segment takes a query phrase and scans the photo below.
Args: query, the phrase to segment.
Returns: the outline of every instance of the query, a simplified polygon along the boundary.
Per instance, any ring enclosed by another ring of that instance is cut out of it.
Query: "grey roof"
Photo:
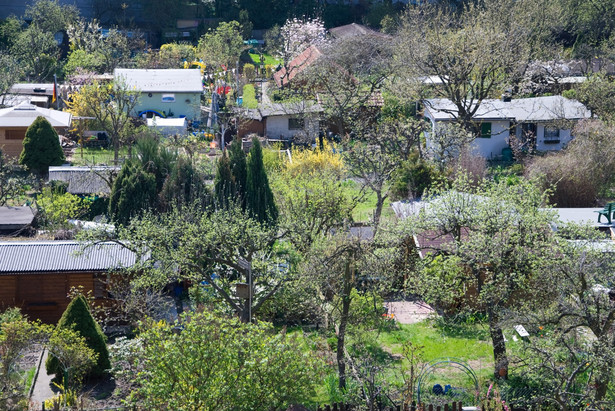
[[[324,111],[320,104],[304,101],[306,102],[290,103],[273,103],[259,107],[259,111],[262,117],[286,115],[292,115],[310,113],[319,113]]]
[[[142,92],[166,92],[170,93],[179,92],[202,93],[203,89],[200,69],[114,69],[114,78],[121,78],[129,87],[134,87]]]
[[[40,95],[53,96],[54,83],[16,83],[9,89],[9,93],[16,94],[29,94]]]
[[[71,113],[38,107],[27,103],[23,103],[16,106],[4,109],[0,109],[0,127],[28,127],[33,123],[36,118],[40,116],[44,117],[48,120],[52,127],[58,127],[65,128],[70,126],[72,118]]]
[[[85,167],[63,166],[51,166],[49,169],[49,180],[63,181],[68,183],[67,191],[72,194],[94,194],[99,193],[108,194],[110,189],[103,176],[108,176],[113,172],[119,172],[120,166],[103,166]]]
[[[134,265],[136,261],[136,254],[117,243],[102,243],[85,248],[82,255],[77,255],[82,249],[83,244],[75,241],[38,241],[36,242],[0,242],[0,275],[21,273],[58,272],[87,271],[106,271]]]
[[[19,229],[32,223],[34,217],[34,213],[30,207],[16,207],[4,206],[0,208],[0,230],[14,230]]]
[[[559,96],[550,96],[520,99],[513,99],[508,102],[495,99],[484,100],[475,114],[474,118],[478,120],[512,120],[521,122],[534,121],[550,121],[563,119],[574,120],[591,117],[590,111],[580,102]],[[457,112],[456,106],[449,99],[430,99],[424,101],[426,114],[437,121],[452,120]]]

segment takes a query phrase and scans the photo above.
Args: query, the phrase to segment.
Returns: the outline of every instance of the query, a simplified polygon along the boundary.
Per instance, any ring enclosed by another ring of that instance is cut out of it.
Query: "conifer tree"
[[[73,299],[66,309],[57,325],[58,328],[63,328],[72,329],[80,334],[86,341],[87,346],[93,350],[97,355],[97,362],[90,372],[90,375],[96,377],[101,376],[110,368],[109,355],[106,343],[106,338],[99,325],[92,316],[88,307],[88,303],[82,295]],[[49,355],[46,364],[46,369],[48,374],[57,373],[62,373],[63,369],[58,359],[54,355]]]
[[[253,143],[247,163],[246,203],[246,209],[251,216],[257,220],[268,225],[275,225],[278,217],[278,212],[263,163],[262,149],[258,139],[254,138],[251,143]]]
[[[229,162],[229,159],[225,150],[217,163],[217,169],[214,183],[216,206],[220,208],[226,208],[233,194],[235,185],[233,179]]]
[[[50,165],[62,165],[65,160],[65,157],[60,144],[58,134],[48,121],[43,117],[39,115],[27,129],[23,143],[23,149],[19,158],[19,164],[25,165],[28,169],[36,172],[40,174],[47,174]]]
[[[229,148],[229,156],[230,168],[234,181],[235,187],[235,191],[241,201],[242,207],[245,208],[245,196],[247,176],[247,171],[246,156],[242,148],[241,140],[235,139],[231,144]]]
[[[111,219],[116,222],[125,225],[129,223],[130,219],[139,213],[150,208],[156,204],[157,196],[156,178],[155,175],[144,170],[135,160],[124,165],[113,185],[110,197],[109,206],[109,214]]]

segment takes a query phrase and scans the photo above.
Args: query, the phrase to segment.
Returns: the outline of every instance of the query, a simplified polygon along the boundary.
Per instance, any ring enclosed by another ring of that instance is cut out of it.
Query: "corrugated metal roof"
[[[119,172],[120,167],[114,166],[96,166],[92,167],[56,166],[58,167],[51,166],[49,169],[49,181],[54,180],[68,182],[68,186],[67,191],[72,194],[93,194],[100,193],[107,194],[110,192],[110,188],[105,179]]]
[[[0,229],[6,230],[13,229],[18,229],[27,225],[31,224],[34,218],[34,214],[31,208],[26,206],[20,207],[2,206],[0,209]]]
[[[114,78],[124,80],[128,86],[134,87],[142,92],[169,92],[167,93],[181,92],[202,93],[203,89],[202,84],[201,74],[199,69],[118,69],[114,70]]]
[[[84,249],[81,255],[83,244],[75,241],[44,241],[42,242],[0,242],[0,275],[25,273],[76,271],[104,271],[133,266],[136,261],[136,255],[131,251],[116,243],[103,243],[90,246]]]

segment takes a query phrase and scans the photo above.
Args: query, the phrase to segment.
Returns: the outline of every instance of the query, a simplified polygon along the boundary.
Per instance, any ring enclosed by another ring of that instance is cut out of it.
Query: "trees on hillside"
[[[222,65],[226,70],[231,70],[239,60],[240,55],[244,48],[243,39],[241,32],[241,27],[237,21],[232,21],[228,22],[221,22],[215,30],[211,29],[201,37],[197,48],[202,57],[205,62],[219,70]]]
[[[500,2],[487,1],[485,3],[465,5],[457,12],[429,4],[408,8],[403,18],[399,36],[398,54],[400,75],[408,81],[418,83],[423,76],[436,76],[442,84],[430,90],[437,96],[450,99],[456,108],[451,113],[463,127],[477,135],[477,126],[472,119],[484,99],[497,96],[513,84],[515,77],[522,73],[529,59],[528,40],[528,30],[520,20],[505,16],[498,11],[506,7],[507,12],[523,7],[520,2],[507,2],[505,7]]]
[[[62,165],[65,160],[64,154],[60,144],[58,134],[48,121],[43,117],[39,115],[28,128],[23,143],[23,149],[19,158],[19,163],[25,166],[30,170],[42,174],[47,174],[50,165],[57,166]]]
[[[466,310],[484,313],[487,317],[493,348],[496,379],[507,378],[509,362],[501,324],[503,310],[522,305],[519,297],[527,290],[540,286],[537,272],[545,262],[554,257],[553,235],[549,224],[554,218],[551,212],[542,208],[547,204],[548,194],[539,189],[533,182],[523,181],[513,187],[504,183],[485,183],[475,190],[462,178],[454,182],[450,189],[441,188],[432,192],[428,199],[429,207],[414,220],[414,233],[419,239],[419,247],[424,256],[420,270],[409,273],[411,289],[433,304],[445,311],[454,312]]]

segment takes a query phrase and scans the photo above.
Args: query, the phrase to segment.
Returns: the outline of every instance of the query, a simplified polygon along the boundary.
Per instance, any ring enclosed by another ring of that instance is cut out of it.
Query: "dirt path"
[[[418,301],[387,301],[385,304],[389,314],[393,314],[394,318],[401,324],[411,324],[423,321],[424,320],[435,312],[435,310],[424,302]]]

